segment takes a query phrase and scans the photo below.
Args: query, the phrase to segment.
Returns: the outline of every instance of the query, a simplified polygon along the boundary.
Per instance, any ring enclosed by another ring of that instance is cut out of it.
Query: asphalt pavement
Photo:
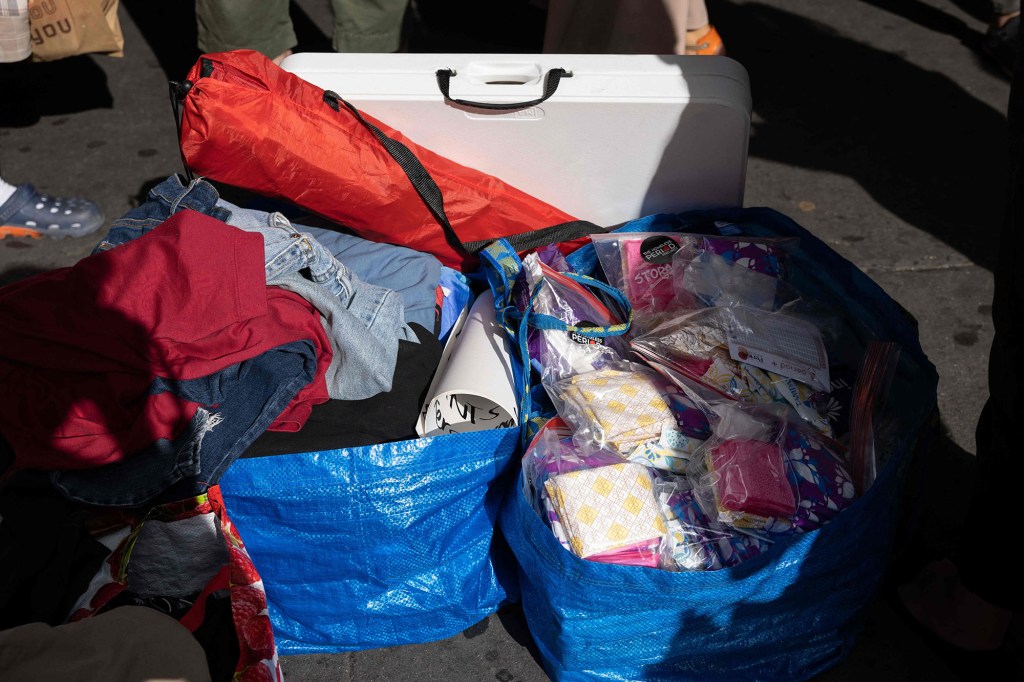
[[[909,505],[916,510],[913,544],[897,547],[891,580],[899,580],[919,560],[948,551],[962,531],[957,504],[973,474],[974,426],[985,398],[991,326],[992,272],[1005,197],[1007,79],[976,48],[987,23],[987,4],[962,0],[854,0],[826,3],[809,0],[708,0],[709,12],[731,56],[748,69],[754,100],[744,205],[769,207],[789,215],[867,273],[918,320],[923,349],[938,369],[941,435],[924,455],[929,466]],[[110,220],[135,206],[151,185],[182,169],[166,82],[181,79],[198,57],[192,4],[122,0],[119,14],[125,37],[125,57],[83,56],[55,62],[0,65],[0,172],[9,183],[31,182],[49,194],[86,196],[98,202]],[[518,607],[510,607],[445,641],[330,655],[288,656],[281,661],[287,680],[358,682],[382,680],[534,682],[545,679]],[[481,3],[422,1],[422,24],[410,33],[410,51],[494,53],[540,51],[543,18],[535,5],[502,1],[484,11]],[[869,606],[866,626],[851,654],[816,679],[824,682],[958,679],[952,668],[897,616],[884,592]],[[88,254],[99,235],[78,240],[0,240],[0,284],[77,261]],[[298,0],[291,8],[302,51],[329,51],[329,0]],[[1024,651],[1024,631],[1018,618],[1010,635],[1016,652]]]

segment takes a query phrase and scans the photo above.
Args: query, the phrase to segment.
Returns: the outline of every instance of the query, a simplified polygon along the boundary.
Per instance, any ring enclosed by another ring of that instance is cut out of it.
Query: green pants
[[[195,0],[198,34],[198,47],[204,54],[239,49],[254,49],[272,59],[295,47],[297,40],[290,18],[288,0]],[[331,0],[334,15],[333,48],[340,52],[395,52],[400,46],[403,19],[409,0]]]

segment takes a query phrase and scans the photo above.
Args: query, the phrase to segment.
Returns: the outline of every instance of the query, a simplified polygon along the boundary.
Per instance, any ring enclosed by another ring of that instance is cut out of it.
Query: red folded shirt
[[[116,249],[86,257],[73,266],[45,272],[0,288],[0,419],[0,430],[15,452],[15,468],[68,469],[105,465],[141,451],[160,438],[173,439],[189,422],[198,406],[171,393],[148,394],[154,377],[183,380],[204,377],[288,342],[312,340],[318,359],[315,381],[301,390],[271,428],[295,431],[308,417],[312,404],[328,400],[324,375],[331,358],[331,348],[317,310],[297,294],[266,285],[263,239],[259,234],[245,232],[192,210],[182,210],[147,234]]]

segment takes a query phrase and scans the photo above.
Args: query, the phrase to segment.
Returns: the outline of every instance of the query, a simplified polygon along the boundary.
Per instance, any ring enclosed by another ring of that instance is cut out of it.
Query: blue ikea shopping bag
[[[502,604],[518,600],[512,557],[495,531],[496,518],[518,454],[519,428],[434,437],[362,447],[236,460],[220,481],[224,501],[263,580],[278,649],[283,654],[327,653],[433,641],[450,637],[497,610]]]
[[[705,234],[739,234],[762,237],[799,237],[799,247],[790,254],[794,286],[842,314],[847,342],[866,344],[869,339],[896,341],[903,349],[882,417],[887,437],[878,441],[883,463],[879,476],[865,494],[823,528],[776,542],[768,552],[735,566],[715,571],[671,573],[654,569],[583,561],[564,549],[536,514],[517,485],[506,498],[498,524],[516,556],[523,611],[547,672],[556,680],[672,681],[805,680],[836,664],[850,650],[885,569],[897,522],[899,493],[917,436],[931,423],[936,403],[937,374],[921,350],[913,320],[867,276],[789,218],[769,209],[728,209],[651,216],[623,225],[621,232],[686,231]],[[592,247],[584,247],[567,258],[579,273],[592,273],[597,266]],[[491,250],[507,261],[508,253],[499,246]],[[506,276],[515,269],[505,262]]]

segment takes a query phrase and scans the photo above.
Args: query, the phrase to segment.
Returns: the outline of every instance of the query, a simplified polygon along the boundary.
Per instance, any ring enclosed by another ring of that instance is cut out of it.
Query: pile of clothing
[[[425,252],[367,241],[331,224],[305,225],[319,220],[289,205],[250,196],[246,209],[228,201],[203,177],[185,183],[175,174],[152,188],[143,203],[115,221],[90,255],[69,267],[30,276],[0,289],[0,384],[0,454],[3,569],[0,630],[34,622],[56,625],[104,614],[123,606],[146,606],[188,625],[206,653],[214,679],[226,679],[253,666],[280,677],[262,582],[221,500],[217,482],[238,457],[271,456],[324,447],[332,449],[413,438],[422,401],[453,325],[475,296],[467,277]]]

